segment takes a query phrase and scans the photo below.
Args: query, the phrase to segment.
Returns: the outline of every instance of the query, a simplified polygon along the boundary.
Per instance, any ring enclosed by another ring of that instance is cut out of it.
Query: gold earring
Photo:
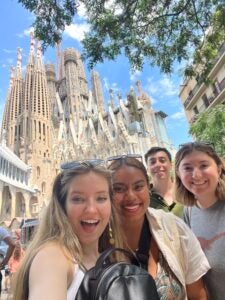
[[[112,245],[116,244],[115,243],[115,239],[113,237],[113,233],[111,225],[111,223],[109,223],[109,243]]]

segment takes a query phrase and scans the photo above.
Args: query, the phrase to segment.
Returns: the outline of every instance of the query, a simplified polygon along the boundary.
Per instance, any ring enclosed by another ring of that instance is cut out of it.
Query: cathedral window
[[[45,192],[46,194],[46,184],[47,183],[43,182],[41,187],[43,195]]]
[[[37,174],[37,178],[40,178],[40,167],[38,166],[36,170]]]

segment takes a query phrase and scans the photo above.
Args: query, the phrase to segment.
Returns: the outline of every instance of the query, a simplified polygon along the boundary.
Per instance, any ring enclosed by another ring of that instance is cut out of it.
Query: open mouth
[[[98,220],[83,220],[80,222],[82,227],[85,231],[94,230],[96,228],[100,221]]]

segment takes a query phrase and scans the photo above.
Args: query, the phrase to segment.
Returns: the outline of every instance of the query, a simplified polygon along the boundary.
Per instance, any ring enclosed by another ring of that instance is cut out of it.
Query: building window
[[[44,181],[41,186],[42,193],[45,194],[46,192],[46,183]]]
[[[202,97],[202,99],[206,108],[208,107],[210,103],[209,102],[208,98],[206,94],[205,93]]]
[[[37,170],[37,178],[41,177],[40,176],[40,167],[38,165]]]
[[[193,109],[195,115],[199,113],[197,106],[196,105]]]

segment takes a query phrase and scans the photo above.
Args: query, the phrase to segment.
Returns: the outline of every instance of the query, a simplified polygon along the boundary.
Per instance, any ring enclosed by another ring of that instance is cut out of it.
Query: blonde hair
[[[179,173],[179,167],[182,160],[188,155],[194,151],[202,152],[206,154],[214,160],[216,164],[221,170],[220,176],[218,180],[218,184],[215,193],[219,200],[225,200],[225,165],[223,161],[215,151],[212,145],[202,142],[193,142],[185,144],[180,148],[176,154],[175,159],[175,178],[174,197],[177,201],[184,205],[188,206],[192,206],[196,204],[197,200],[194,194],[187,190],[183,184],[180,178]]]
[[[66,170],[60,173],[56,178],[53,185],[52,195],[51,199],[41,220],[33,239],[30,243],[27,249],[22,263],[17,273],[14,284],[14,293],[13,300],[24,300],[28,299],[29,293],[29,273],[30,267],[35,256],[44,244],[51,241],[56,242],[62,249],[66,257],[73,262],[75,261],[79,264],[82,264],[82,258],[83,254],[81,245],[67,217],[65,209],[65,204],[69,185],[74,177],[91,172],[98,174],[106,179],[109,185],[110,201],[112,198],[111,173],[103,167],[97,167],[92,165],[88,166],[85,165],[75,169]],[[117,218],[112,204],[111,226],[114,233],[115,243],[115,247],[121,247],[122,243],[122,239],[120,233]],[[100,252],[106,249],[110,246],[109,239],[109,228],[107,226],[99,240],[99,250]]]

